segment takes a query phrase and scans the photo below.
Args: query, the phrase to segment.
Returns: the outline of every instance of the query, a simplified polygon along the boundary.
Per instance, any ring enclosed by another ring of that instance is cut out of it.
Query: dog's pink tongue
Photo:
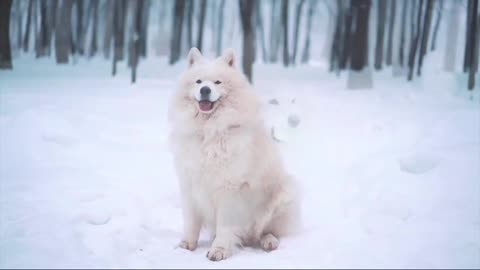
[[[212,109],[213,105],[213,103],[209,101],[201,101],[200,100],[199,105],[200,110],[205,111],[210,111]]]

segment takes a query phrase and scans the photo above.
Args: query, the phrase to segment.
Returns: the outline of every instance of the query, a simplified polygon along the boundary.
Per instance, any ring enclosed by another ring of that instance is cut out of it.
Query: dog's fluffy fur
[[[292,178],[285,170],[276,147],[263,123],[260,113],[260,103],[247,79],[237,67],[233,50],[229,49],[220,57],[214,60],[206,60],[196,48],[192,48],[188,56],[188,67],[181,77],[169,109],[169,118],[172,130],[170,139],[181,192],[184,223],[184,234],[179,246],[191,250],[196,249],[200,230],[202,226],[209,228],[215,237],[206,257],[215,261],[225,259],[230,256],[235,245],[259,246],[268,251],[276,249],[279,243],[278,238],[297,229],[300,219],[297,189]],[[198,99],[199,88],[206,85],[212,88],[212,94],[217,96],[211,111],[205,112],[200,109]]]

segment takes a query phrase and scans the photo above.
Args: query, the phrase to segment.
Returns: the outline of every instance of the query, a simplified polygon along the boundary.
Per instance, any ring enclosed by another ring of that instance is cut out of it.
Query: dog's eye
[[[213,82],[218,85],[219,84],[221,84],[221,81],[217,80],[218,81]]]
[[[196,83],[199,84],[203,82],[201,80],[197,80]]]

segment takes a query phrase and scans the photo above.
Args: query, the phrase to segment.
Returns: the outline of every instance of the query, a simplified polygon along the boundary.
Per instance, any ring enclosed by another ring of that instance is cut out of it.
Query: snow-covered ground
[[[326,72],[323,66],[284,69],[278,66],[255,66],[255,87],[264,100],[269,123],[275,123],[288,143],[279,143],[286,165],[303,187],[304,228],[299,235],[283,239],[278,250],[268,253],[246,247],[224,262],[211,262],[204,257],[209,245],[207,235],[202,235],[200,247],[192,253],[175,247],[180,240],[182,224],[178,188],[166,139],[168,130],[166,119],[167,102],[182,64],[169,68],[162,59],[141,63],[139,84],[130,85],[128,71],[124,68],[116,78],[110,78],[110,63],[99,60],[89,62],[82,60],[75,65],[55,66],[51,60],[34,60],[25,56],[14,61],[14,71],[0,71],[0,267],[207,267],[212,268],[237,267],[321,267],[480,268],[480,109],[477,89],[473,101],[456,77],[434,69],[426,72],[423,79],[407,84],[404,78],[393,78],[390,71],[374,74],[374,90],[345,90],[346,73],[340,79]],[[302,121],[295,130],[281,129],[290,114],[297,114]],[[267,104],[272,97],[281,103],[277,106]]]

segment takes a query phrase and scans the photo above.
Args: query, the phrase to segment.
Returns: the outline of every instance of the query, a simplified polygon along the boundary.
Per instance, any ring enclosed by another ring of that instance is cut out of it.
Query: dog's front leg
[[[192,201],[188,199],[185,199],[182,204],[183,220],[183,236],[181,241],[179,247],[193,251],[197,248],[197,245],[202,223],[200,216],[198,212],[194,206]]]
[[[222,192],[223,194],[218,198],[216,206],[216,229],[215,238],[210,249],[207,254],[208,259],[215,261],[224,260],[230,256],[236,244],[240,243],[243,230],[248,219],[248,210],[246,206],[238,192]]]

